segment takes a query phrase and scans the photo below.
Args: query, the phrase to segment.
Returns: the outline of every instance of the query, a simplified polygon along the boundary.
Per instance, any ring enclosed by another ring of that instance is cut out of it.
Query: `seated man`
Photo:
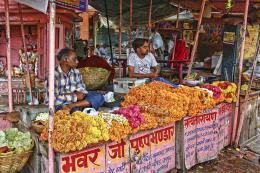
[[[135,52],[130,54],[127,61],[128,69],[128,73],[130,78],[149,78],[153,80],[160,81],[171,85],[175,87],[177,85],[175,85],[169,81],[161,77],[158,77],[160,72],[157,61],[156,62],[155,58],[152,53],[149,53],[149,45],[148,40],[140,38],[138,38],[133,41],[133,48]]]
[[[64,48],[58,53],[57,57],[59,64],[55,69],[55,112],[61,109],[68,110],[72,112],[79,110],[83,110],[86,107],[92,107],[95,109],[97,109],[104,104],[104,98],[101,94],[94,92],[89,92],[85,89],[85,85],[82,79],[80,72],[76,68],[79,62],[76,56],[75,51],[69,48]],[[48,80],[44,83],[46,84],[45,88],[47,89],[45,101],[48,101]]]

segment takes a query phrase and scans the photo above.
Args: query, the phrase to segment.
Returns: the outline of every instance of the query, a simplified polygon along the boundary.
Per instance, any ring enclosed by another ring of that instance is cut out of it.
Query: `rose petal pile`
[[[114,111],[115,114],[119,114],[124,116],[128,121],[131,127],[133,128],[137,128],[139,126],[143,123],[144,123],[144,118],[143,114],[142,114],[139,106],[135,105],[131,105],[131,106],[123,108],[119,108],[118,110]]]
[[[228,103],[236,102],[236,93],[237,87],[235,83],[232,83],[228,81],[217,81],[212,83],[214,84],[212,85],[220,87],[223,97],[224,95],[224,100],[222,100]]]
[[[213,98],[215,99],[219,99],[221,96],[221,91],[220,87],[209,84],[205,84],[199,87],[204,88],[205,88],[213,92]]]

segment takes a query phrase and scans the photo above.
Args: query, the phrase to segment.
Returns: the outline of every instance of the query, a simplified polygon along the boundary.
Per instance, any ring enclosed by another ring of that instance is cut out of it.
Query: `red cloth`
[[[115,69],[109,65],[107,61],[104,58],[94,55],[90,57],[86,57],[85,59],[79,60],[78,68],[89,67],[98,67],[106,69],[111,72],[110,77],[109,75],[109,80],[113,80],[113,79],[115,75]]]
[[[185,41],[183,40],[177,40],[176,43],[174,56],[173,58],[173,54],[172,54],[170,59],[168,60],[188,60],[189,51],[188,50],[185,45]],[[178,67],[179,65],[179,63],[173,63],[169,62],[168,64],[170,65],[173,64],[173,67]],[[182,63],[184,64],[188,64],[188,62],[186,63]]]

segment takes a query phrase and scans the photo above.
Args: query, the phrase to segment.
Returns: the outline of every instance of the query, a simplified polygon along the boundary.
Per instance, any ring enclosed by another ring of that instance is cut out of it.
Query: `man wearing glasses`
[[[78,110],[82,110],[86,107],[92,107],[95,109],[97,109],[104,104],[104,96],[96,92],[88,92],[85,87],[82,77],[77,67],[79,62],[77,58],[74,50],[69,48],[64,48],[58,53],[57,57],[59,64],[55,69],[55,110],[57,111],[61,109],[66,110],[73,112]],[[48,79],[45,82],[46,93],[45,102],[48,102]]]

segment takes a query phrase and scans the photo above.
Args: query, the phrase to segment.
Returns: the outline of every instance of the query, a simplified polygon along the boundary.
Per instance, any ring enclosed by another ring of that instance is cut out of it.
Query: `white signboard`
[[[45,13],[47,12],[48,2],[48,0],[16,0],[17,2],[25,5],[30,6],[30,7],[42,12]]]

